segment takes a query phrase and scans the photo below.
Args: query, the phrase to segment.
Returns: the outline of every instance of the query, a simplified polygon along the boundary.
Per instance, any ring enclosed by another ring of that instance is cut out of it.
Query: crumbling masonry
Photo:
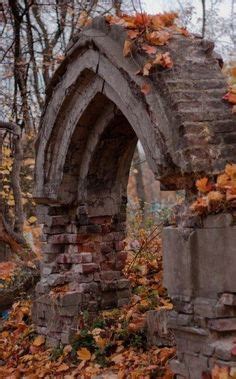
[[[127,195],[126,190],[130,166],[137,139],[141,141],[152,171],[166,189],[185,189],[187,194],[198,174],[216,174],[229,162],[236,162],[236,117],[231,112],[230,105],[221,100],[226,90],[226,84],[211,43],[198,38],[186,37],[176,34],[167,46],[160,47],[160,51],[169,51],[174,61],[174,68],[157,70],[147,78],[137,75],[137,70],[144,64],[146,57],[138,51],[129,58],[124,58],[122,52],[126,32],[119,26],[108,26],[103,19],[97,19],[69,45],[66,57],[54,75],[49,86],[37,144],[36,182],[35,197],[38,204],[38,217],[43,226],[43,261],[41,269],[41,279],[37,286],[33,314],[39,332],[46,335],[49,344],[66,343],[76,330],[80,311],[87,310],[93,315],[100,309],[119,306],[128,303],[130,293],[128,281],[121,275],[126,256],[124,245]],[[200,379],[215,363],[234,366],[236,362],[231,352],[236,335],[236,236],[233,216],[228,214],[207,217],[200,226],[185,225],[165,228],[164,233],[164,268],[165,284],[175,305],[175,309],[170,318],[170,326],[174,329],[179,358],[171,363],[178,378]],[[49,292],[58,285],[66,291],[57,300]],[[141,89],[144,83],[150,84],[150,91],[145,95]]]

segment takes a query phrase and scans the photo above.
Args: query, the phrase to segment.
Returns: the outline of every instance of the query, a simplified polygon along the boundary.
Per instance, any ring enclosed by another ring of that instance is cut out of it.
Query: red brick
[[[83,274],[87,274],[92,273],[98,270],[99,268],[99,266],[97,264],[93,263],[88,263],[86,264],[82,264],[82,272]]]

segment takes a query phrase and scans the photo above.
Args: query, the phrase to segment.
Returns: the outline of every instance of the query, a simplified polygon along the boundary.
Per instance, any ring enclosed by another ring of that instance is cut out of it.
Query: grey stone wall
[[[170,313],[169,322],[169,327],[173,329],[177,345],[177,359],[171,362],[171,366],[174,372],[185,378],[196,379],[202,378],[204,373],[208,374],[214,365],[236,367],[236,357],[231,352],[236,342],[236,227],[233,216],[228,214],[209,215],[204,221],[202,227],[194,228],[171,227],[165,228],[163,236],[164,250],[164,283],[174,303],[174,311]]]

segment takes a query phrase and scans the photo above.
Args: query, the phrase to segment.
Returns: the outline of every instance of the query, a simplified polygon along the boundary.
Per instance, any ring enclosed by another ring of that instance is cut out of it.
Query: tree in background
[[[190,0],[173,0],[171,3],[174,9],[179,13],[181,22],[189,29],[201,35],[206,38],[214,41],[217,49],[222,55],[225,60],[231,59],[231,56],[236,53],[236,0],[202,0],[198,2],[194,2]],[[223,8],[229,10],[226,12],[222,12]]]

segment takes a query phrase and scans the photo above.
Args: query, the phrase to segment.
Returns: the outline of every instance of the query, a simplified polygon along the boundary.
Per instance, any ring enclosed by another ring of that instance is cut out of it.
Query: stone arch
[[[99,18],[94,20],[91,26],[82,31],[68,47],[65,59],[56,72],[49,85],[37,143],[36,176],[35,198],[38,204],[38,217],[44,225],[43,244],[44,258],[34,311],[34,317],[40,333],[45,334],[51,344],[66,343],[77,327],[78,312],[87,309],[92,313],[102,308],[125,304],[129,299],[129,284],[121,272],[126,255],[124,251],[126,190],[129,169],[137,138],[141,141],[152,171],[166,189],[188,189],[199,174],[206,173],[213,175],[223,168],[228,161],[235,161],[235,116],[231,114],[230,106],[221,100],[226,90],[226,85],[211,43],[198,38],[174,35],[168,46],[160,47],[160,51],[169,51],[175,62],[172,70],[157,70],[147,78],[137,75],[137,70],[144,64],[146,57],[140,52],[135,52],[131,58],[124,58],[122,51],[126,32],[119,26],[108,26],[104,20]],[[203,333],[202,345],[198,345],[198,375],[208,367],[199,351],[206,342],[207,329],[200,326],[194,318],[194,312],[185,309],[193,307],[192,299],[200,297],[206,299],[213,294],[199,288],[199,277],[194,281],[194,263],[200,273],[199,262],[196,258],[192,259],[192,242],[186,236],[196,232],[188,226],[185,232],[167,229],[164,247],[166,285],[176,304],[179,314],[174,318],[178,347],[182,354],[181,341],[190,341],[193,334]],[[186,376],[190,366],[188,352],[185,361],[177,362],[175,371]],[[67,289],[65,295],[56,300],[49,295],[53,287],[65,285]],[[230,287],[224,286],[214,289],[214,284],[212,289],[216,297]],[[177,316],[185,320],[184,326],[192,329],[182,331]],[[147,94],[142,91],[144,83],[151,87]],[[178,261],[177,246],[183,253]],[[174,282],[174,274],[177,278],[178,286]],[[195,234],[193,245],[197,245]]]

